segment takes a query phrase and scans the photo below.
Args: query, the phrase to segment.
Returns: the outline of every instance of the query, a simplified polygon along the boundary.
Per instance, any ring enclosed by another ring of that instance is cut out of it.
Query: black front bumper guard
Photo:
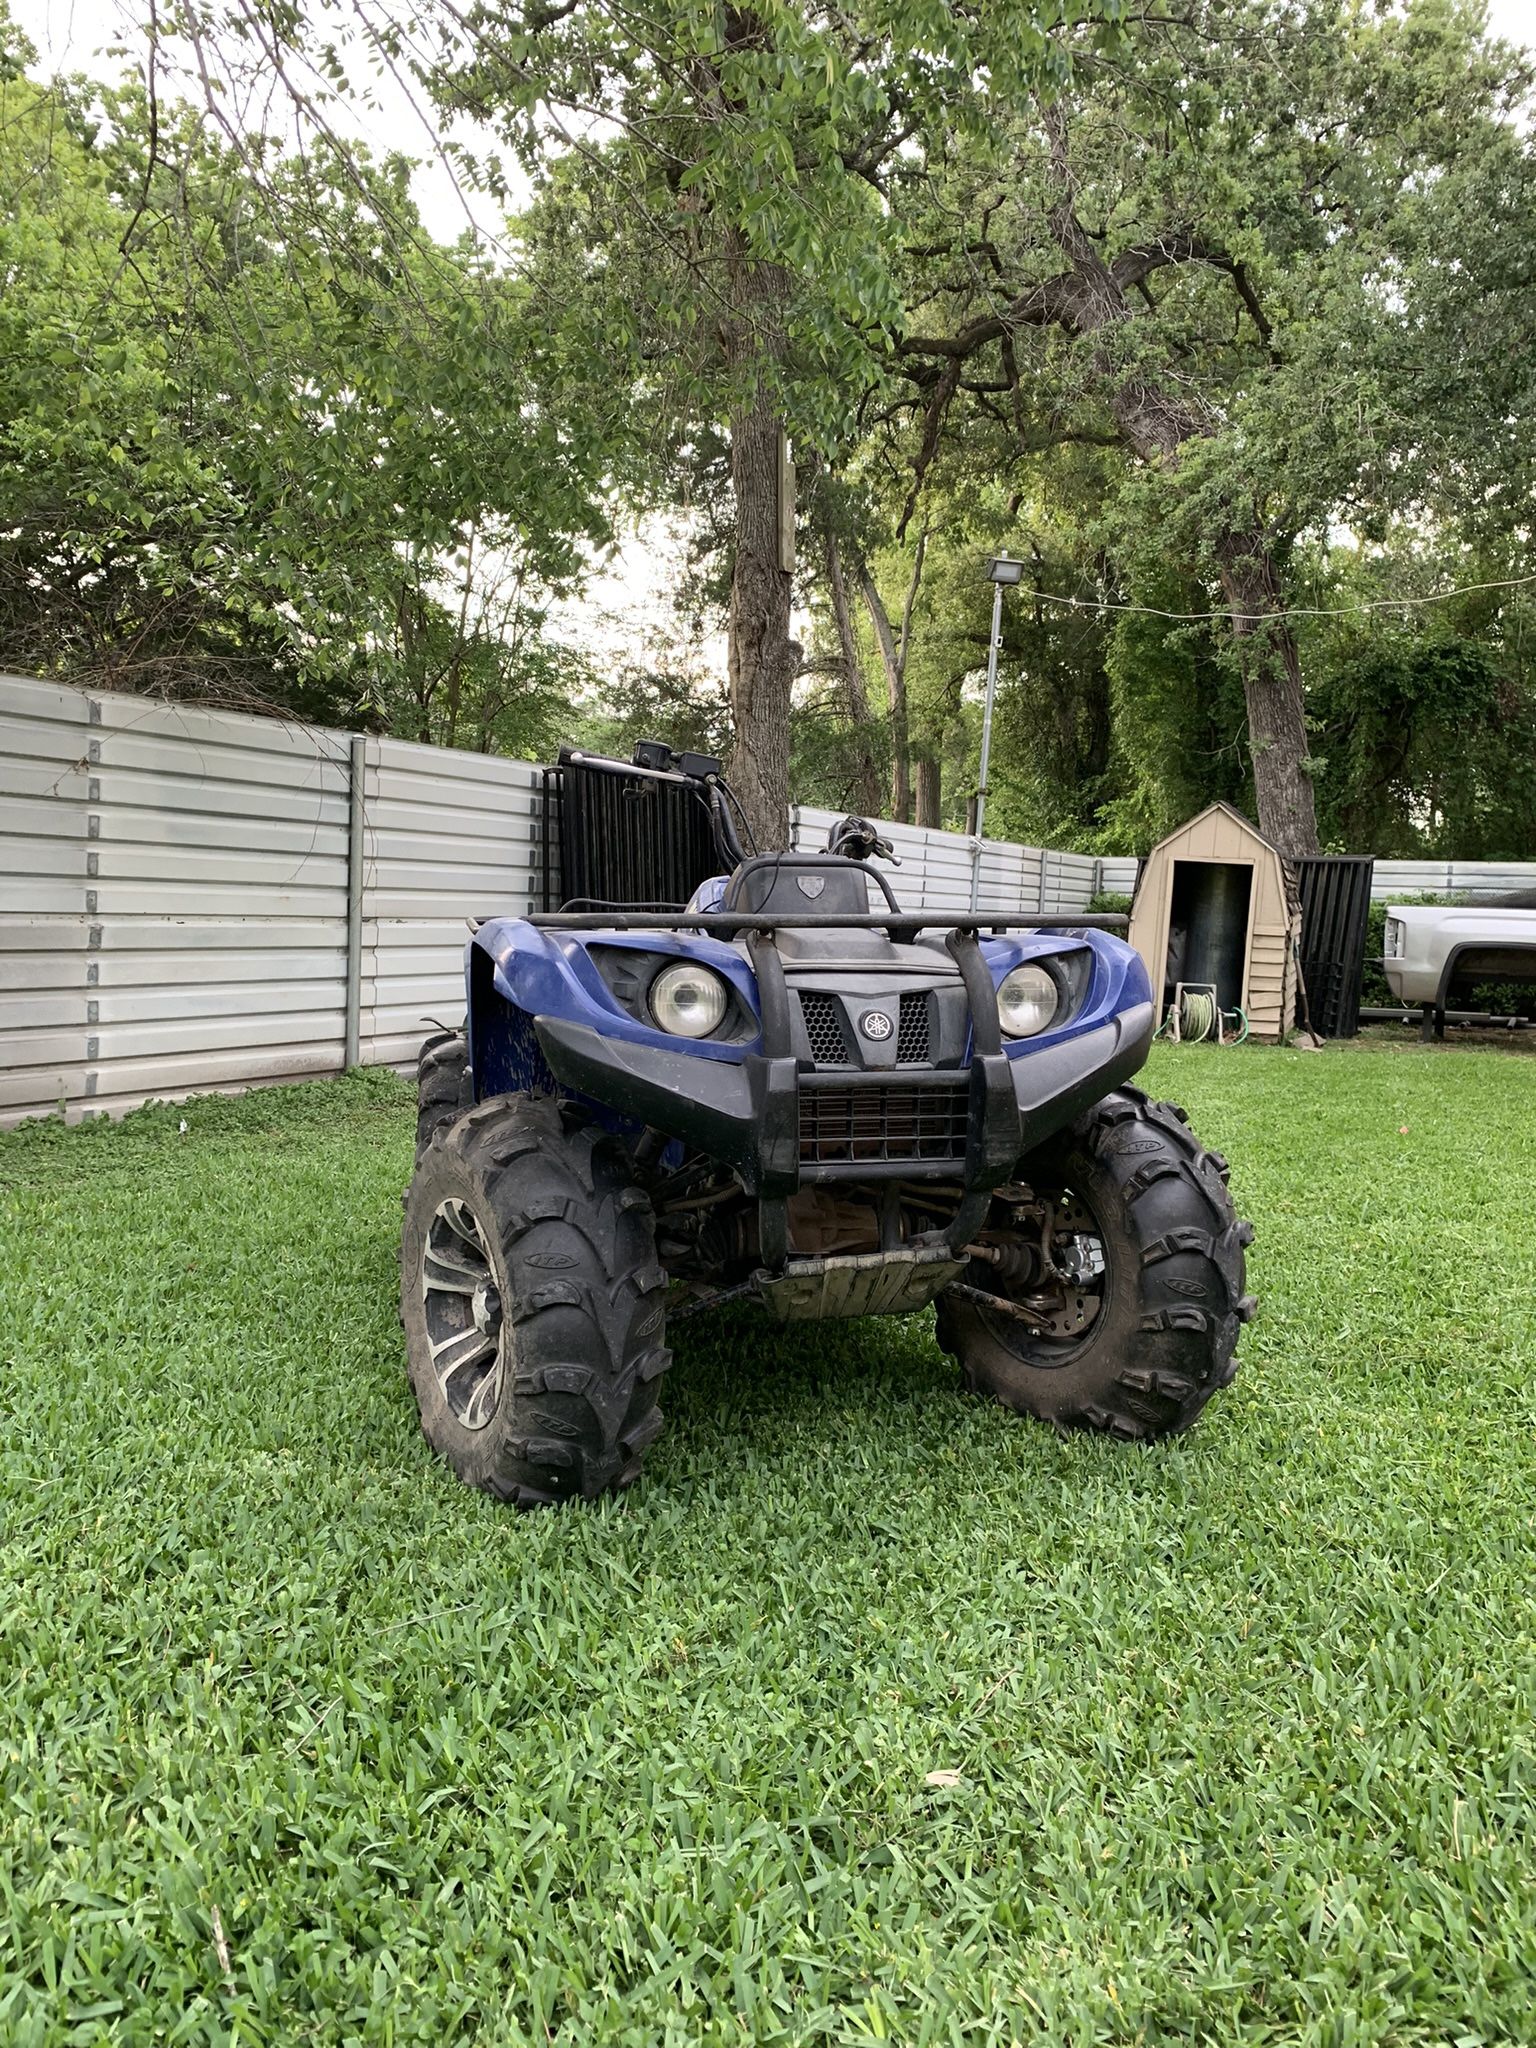
[[[1007,918],[896,913],[866,917],[729,913],[662,915],[549,913],[529,920],[541,929],[705,931],[724,936],[746,934],[759,992],[763,1048],[735,1064],[607,1037],[593,1027],[552,1018],[536,1019],[535,1030],[549,1066],[560,1082],[729,1166],[759,1203],[759,1241],[764,1268],[780,1274],[789,1260],[787,1199],[807,1180],[932,1177],[937,1162],[920,1158],[853,1160],[803,1169],[800,1146],[801,1072],[791,1046],[790,992],[774,934],[779,929],[883,929],[895,936],[947,928],[946,945],[966,989],[972,1040],[964,1159],[945,1162],[944,1179],[959,1177],[963,1193],[954,1218],[943,1230],[884,1248],[887,1260],[909,1251],[954,1256],[984,1222],[993,1190],[1013,1176],[1019,1158],[1141,1068],[1156,1021],[1151,1003],[1140,1004],[1072,1039],[1011,1059],[1002,1049],[994,985],[978,944],[979,931],[1124,926],[1123,917]],[[964,1077],[952,1070],[900,1071],[905,1088],[952,1087]],[[839,1072],[838,1086],[887,1088],[897,1077],[885,1072]]]

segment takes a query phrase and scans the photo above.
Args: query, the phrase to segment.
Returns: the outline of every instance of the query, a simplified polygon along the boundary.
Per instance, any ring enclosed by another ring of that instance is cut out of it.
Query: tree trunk
[[[792,683],[800,667],[800,647],[789,636],[791,577],[780,568],[778,486],[780,425],[767,391],[760,389],[751,407],[735,416],[731,424],[731,471],[736,503],[736,529],[728,624],[728,672],[734,740],[727,771],[762,851],[789,845],[788,803],[789,725]]]
[[[904,608],[900,641],[895,640],[885,606],[867,564],[860,563],[860,587],[872,623],[885,674],[890,708],[892,815],[896,822],[906,824],[912,821],[911,755],[906,673],[913,608],[922,572],[928,530],[925,526],[919,536]]]
[[[916,824],[920,827],[941,828],[941,776],[940,761],[936,750],[920,742],[915,754],[916,782]]]
[[[853,740],[854,802],[867,817],[880,817],[883,805],[883,792],[875,748],[874,726],[849,604],[839,547],[835,534],[828,528],[823,534],[825,565],[843,672],[845,702]]]
[[[792,684],[801,664],[801,650],[789,635],[792,578],[780,565],[780,425],[764,355],[772,362],[783,350],[778,318],[787,283],[776,266],[751,263],[739,238],[730,237],[729,264],[739,315],[729,334],[729,356],[743,396],[730,420],[730,462],[735,505],[735,543],[728,620],[728,675],[734,738],[727,771],[761,850],[785,847],[789,841],[789,726]]]
[[[1244,687],[1260,829],[1286,858],[1300,858],[1320,853],[1314,790],[1310,777],[1302,679],[1296,639],[1284,612],[1271,552],[1261,532],[1224,535],[1216,548]]]

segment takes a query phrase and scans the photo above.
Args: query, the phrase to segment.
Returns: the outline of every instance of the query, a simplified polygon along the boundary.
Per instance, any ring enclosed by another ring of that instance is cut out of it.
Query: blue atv
[[[744,850],[718,762],[647,743],[630,764],[565,753],[571,772],[621,778],[624,797],[605,836],[630,900],[567,898],[558,911],[480,921],[467,948],[467,1027],[429,1037],[420,1054],[417,1166],[405,1200],[400,1305],[424,1434],[464,1481],[523,1507],[594,1497],[632,1482],[660,1428],[667,1322],[739,1300],[776,1320],[912,1313],[936,1303],[938,1342],[958,1359],[968,1387],[1022,1413],[1143,1443],[1184,1429],[1234,1373],[1237,1332],[1254,1310],[1224,1159],[1198,1145],[1182,1111],[1127,1085],[1146,1058],[1155,1025],[1152,993],[1141,959],[1100,920],[903,911],[874,860],[892,851],[865,819],[844,818],[822,853]],[[675,816],[659,799],[675,797],[725,874],[705,879],[684,902],[646,901],[647,858]]]

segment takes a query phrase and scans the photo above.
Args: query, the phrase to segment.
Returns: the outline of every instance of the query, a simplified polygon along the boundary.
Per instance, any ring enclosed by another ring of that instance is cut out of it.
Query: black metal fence
[[[1349,1038],[1359,1030],[1362,980],[1374,865],[1370,857],[1323,856],[1295,862],[1302,916],[1300,963],[1310,1027],[1323,1038]]]
[[[723,870],[709,805],[698,785],[682,777],[658,775],[591,760],[567,759],[544,772],[542,908],[600,908],[609,904],[662,909],[681,908],[701,882]]]

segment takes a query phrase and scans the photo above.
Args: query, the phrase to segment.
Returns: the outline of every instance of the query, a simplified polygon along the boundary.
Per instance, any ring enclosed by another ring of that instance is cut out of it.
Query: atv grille
[[[801,1008],[812,1058],[817,1066],[843,1066],[849,1064],[840,1004],[835,996],[822,993],[802,993],[800,997]]]
[[[900,999],[897,1063],[905,1065],[927,1065],[930,1059],[929,1002],[926,993],[904,993]]]
[[[969,1116],[969,1078],[920,1088],[896,1083],[865,1086],[802,1087],[799,1100],[799,1147],[802,1166],[824,1166],[848,1163],[962,1161],[966,1151]]]

